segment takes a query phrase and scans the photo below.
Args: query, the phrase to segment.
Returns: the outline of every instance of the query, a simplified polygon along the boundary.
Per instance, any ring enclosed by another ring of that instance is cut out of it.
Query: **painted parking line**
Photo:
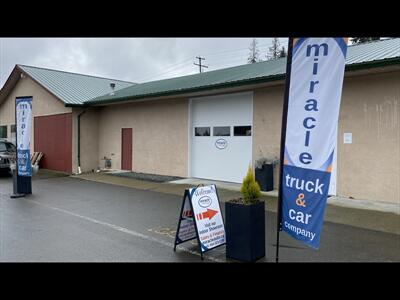
[[[85,216],[63,209],[51,206],[32,200],[24,199],[24,200],[50,209],[70,215],[90,222],[110,228],[115,230],[121,232],[150,241],[160,244],[172,249],[174,248],[174,244],[166,241],[149,236],[136,231],[131,230],[117,225],[97,220],[93,218]],[[200,253],[182,246],[178,246],[177,249],[197,256],[201,256]],[[204,255],[204,258],[212,261],[219,262],[225,262],[225,260],[220,259],[213,257]]]

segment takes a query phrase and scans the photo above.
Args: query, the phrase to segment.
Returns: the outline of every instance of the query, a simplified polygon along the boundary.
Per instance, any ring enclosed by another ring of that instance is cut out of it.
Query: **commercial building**
[[[17,65],[0,92],[0,126],[7,126],[7,134],[10,135],[14,121],[14,101],[16,96],[33,96],[34,128],[31,149],[45,153],[44,167],[68,172],[89,171],[105,167],[106,160],[111,160],[111,168],[154,174],[202,178],[240,183],[248,167],[261,157],[279,157],[282,112],[286,59],[281,59],[245,65],[193,75],[138,84],[52,70]],[[333,173],[334,193],[342,196],[396,203],[400,203],[400,39],[396,38],[352,46],[348,49],[339,120],[336,167]],[[275,188],[278,183],[278,169],[274,173]],[[115,83],[115,88],[111,90],[110,83]]]

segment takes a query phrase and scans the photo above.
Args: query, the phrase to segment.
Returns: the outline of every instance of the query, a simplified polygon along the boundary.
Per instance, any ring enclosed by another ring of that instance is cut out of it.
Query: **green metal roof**
[[[134,85],[134,83],[130,82],[93,76],[48,69],[22,65],[17,65],[18,67],[60,99],[67,105],[82,105],[85,101],[111,92],[110,83],[115,83],[115,91]]]
[[[281,80],[285,78],[286,64],[286,58],[279,59],[244,65],[192,75],[137,84],[118,91],[112,97],[108,94],[86,101],[84,103],[88,105],[95,104],[103,104],[124,101],[141,98],[171,95],[217,88],[242,85],[277,80]],[[353,45],[348,47],[346,62],[346,70],[349,71],[353,69],[373,67],[383,63],[400,63],[400,38],[395,38],[367,43],[358,45]]]

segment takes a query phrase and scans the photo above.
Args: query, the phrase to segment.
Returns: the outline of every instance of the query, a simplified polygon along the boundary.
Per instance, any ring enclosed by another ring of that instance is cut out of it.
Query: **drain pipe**
[[[77,153],[78,165],[78,174],[81,174],[81,163],[80,154],[81,150],[80,143],[81,135],[80,131],[81,127],[81,117],[86,111],[87,110],[83,110],[80,114],[79,113],[77,117],[78,135],[78,149]]]

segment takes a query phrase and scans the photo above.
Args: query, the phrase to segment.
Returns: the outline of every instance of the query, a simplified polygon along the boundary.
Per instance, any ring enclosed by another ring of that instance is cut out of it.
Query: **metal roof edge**
[[[0,90],[0,104],[6,99],[11,92],[12,89],[14,88],[18,81],[18,79],[15,80],[15,82],[11,82],[13,81],[13,78],[12,78],[16,71],[17,72],[21,72],[21,70],[15,65],[10,74],[3,85]],[[10,91],[9,90],[7,94],[3,94],[6,93],[7,86],[11,85],[12,83],[13,85]],[[3,97],[3,101],[2,99]]]
[[[260,77],[247,79],[236,81],[198,87],[179,90],[175,90],[163,92],[153,93],[145,95],[133,96],[127,96],[113,99],[92,101],[97,98],[83,102],[89,106],[94,106],[103,104],[122,103],[132,100],[139,99],[144,99],[154,97],[164,96],[179,95],[190,92],[195,92],[207,90],[211,88],[215,89],[235,87],[242,86],[249,84],[254,84],[272,81],[276,81],[281,80],[286,78],[286,74],[278,74],[264,77]],[[398,64],[400,64],[400,57],[393,58],[353,64],[348,65],[345,67],[345,71],[356,71],[356,70],[373,68]]]
[[[74,72],[65,71],[63,70],[53,69],[41,67],[27,65],[21,64],[16,64],[17,66],[22,67],[32,68],[50,71],[65,73],[69,74],[82,76],[95,78],[107,80],[123,82],[132,84],[133,85],[139,84],[138,83],[130,81],[125,80],[121,80],[113,78],[104,77],[93,75],[86,74]]]
[[[16,66],[21,72],[22,73],[30,78],[40,86],[42,87],[53,96],[65,105],[66,108],[67,103],[62,99],[58,96],[56,95],[48,88],[43,84],[37,80],[37,79],[32,76],[17,64]]]
[[[279,74],[275,75],[263,77],[253,78],[241,80],[208,85],[204,86],[179,90],[175,90],[164,92],[153,93],[144,95],[134,96],[130,96],[122,97],[114,99],[93,101],[85,101],[88,106],[94,106],[103,104],[122,103],[132,100],[139,99],[143,99],[155,97],[164,96],[179,95],[191,92],[198,92],[211,89],[218,89],[235,87],[244,86],[249,84],[253,84],[262,83],[273,81],[278,81],[286,78],[285,74]]]
[[[390,58],[386,59],[371,61],[359,63],[347,65],[345,68],[345,71],[353,71],[363,69],[367,69],[391,65],[400,64],[400,57],[393,57],[395,58]]]
[[[13,83],[10,81],[13,74],[13,72],[19,72],[30,78],[36,83],[43,88],[63,104],[66,105],[66,102],[65,102],[59,97],[52,92],[45,86],[42,84],[32,76],[26,72],[23,68],[21,68],[19,64],[16,64],[7,79],[5,83],[0,91],[0,95],[5,98],[4,99],[4,100],[10,95],[12,90],[17,84],[21,78],[20,77],[16,78],[15,83]],[[13,86],[9,92],[9,93],[5,95],[1,95],[1,94],[4,90],[4,88],[9,84],[13,84]]]

